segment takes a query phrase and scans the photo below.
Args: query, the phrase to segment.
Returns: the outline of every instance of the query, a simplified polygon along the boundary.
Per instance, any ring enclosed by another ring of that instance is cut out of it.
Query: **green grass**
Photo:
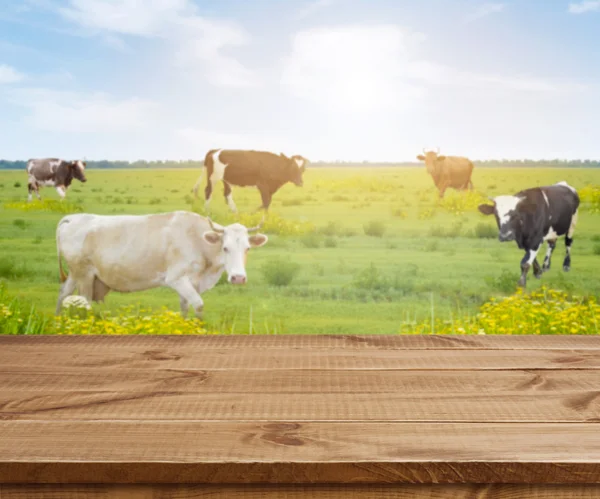
[[[206,327],[228,331],[262,333],[398,333],[403,320],[424,320],[431,316],[432,302],[436,318],[448,318],[463,314],[474,314],[490,296],[502,296],[514,292],[522,253],[514,243],[498,243],[492,217],[484,217],[472,208],[455,214],[439,206],[436,192],[423,168],[325,168],[307,170],[303,189],[287,184],[274,197],[271,216],[276,220],[266,246],[250,251],[247,264],[248,284],[239,288],[224,282],[204,294]],[[42,209],[18,209],[28,196],[23,171],[4,171],[0,175],[0,280],[5,281],[9,293],[34,303],[39,311],[52,314],[59,289],[55,237],[56,223],[65,214],[56,212],[56,203],[45,203]],[[75,183],[67,199],[83,212],[144,214],[192,208],[202,213],[203,199],[195,202],[190,193],[199,170],[89,170],[87,184]],[[528,289],[538,289],[542,284],[586,295],[600,295],[600,259],[597,254],[600,213],[590,214],[583,205],[574,238],[571,273],[563,273],[564,244],[561,239],[553,257],[552,269],[539,280],[530,275]],[[577,188],[600,183],[600,169],[476,169],[473,180],[485,196],[516,192],[522,188],[566,180]],[[118,307],[137,304],[158,309],[164,305],[178,311],[179,299],[173,290],[161,289],[128,294],[111,293],[102,307],[117,311]],[[233,188],[233,196],[240,212],[247,215],[261,203],[256,188]],[[228,211],[219,185],[213,193],[211,216],[218,222],[236,220]],[[41,190],[42,199],[58,201],[56,191],[46,188]],[[458,197],[459,193],[447,191],[448,205]],[[286,234],[291,227],[303,228],[292,236]],[[540,264],[546,248],[540,250]]]

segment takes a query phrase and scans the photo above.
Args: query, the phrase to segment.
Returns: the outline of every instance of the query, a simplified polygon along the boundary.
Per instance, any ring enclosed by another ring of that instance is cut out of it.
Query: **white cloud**
[[[502,12],[505,8],[505,4],[501,3],[484,3],[475,9],[475,10],[465,17],[465,22],[467,23],[476,21],[493,14]]]
[[[105,38],[105,41],[121,49],[126,48],[123,41],[113,35],[115,34],[159,38],[172,45],[175,55],[176,64],[183,69],[197,71],[214,85],[228,87],[242,87],[254,85],[256,80],[252,72],[235,58],[222,52],[224,49],[246,45],[249,41],[248,37],[242,29],[233,23],[198,16],[196,5],[190,0],[70,0],[70,7],[58,9],[64,18],[97,34],[112,33],[113,37]]]
[[[294,148],[293,144],[285,138],[267,134],[238,133],[220,132],[212,130],[190,127],[186,127],[176,131],[176,135],[189,144],[192,144],[197,150],[198,144],[204,145],[207,151],[214,148],[237,149],[252,149],[272,151],[286,152],[292,155],[298,152],[292,152]]]
[[[410,46],[419,36],[390,25],[367,26],[351,26],[305,30],[298,33],[292,38],[292,52],[285,62],[281,83],[287,91],[296,97],[312,101],[329,110],[366,113],[394,109],[405,109],[421,105],[424,97],[433,87],[450,86],[465,88],[477,88],[487,92],[502,91],[552,94],[585,91],[585,86],[565,81],[556,81],[528,75],[509,75],[481,73],[473,70],[462,70],[415,58]]]
[[[321,28],[303,31],[294,35],[292,42],[292,52],[285,62],[281,83],[292,94],[298,97],[312,100],[323,106],[345,110],[364,112],[404,107],[410,104],[421,95],[420,89],[403,81],[407,62],[406,45],[407,34],[397,27],[392,25],[364,26],[357,25],[333,28]]]
[[[24,75],[22,74],[12,67],[4,64],[0,64],[0,84],[13,83],[20,81],[24,79]]]
[[[330,6],[334,4],[334,0],[315,0],[308,3],[301,8],[297,12],[297,19],[303,19],[312,15],[321,10]]]
[[[570,3],[568,9],[569,12],[573,14],[580,14],[593,11],[600,11],[600,0],[587,0],[577,3]]]
[[[500,75],[487,74],[470,71],[464,71],[439,64],[423,61],[418,61],[410,64],[408,73],[411,78],[418,79],[432,85],[456,86],[466,88],[479,88],[491,90],[498,89],[513,91],[535,92],[542,93],[563,93],[584,91],[587,87],[581,84],[569,82],[557,81],[530,76]]]
[[[138,98],[118,99],[102,93],[87,94],[28,88],[16,90],[8,95],[11,103],[26,109],[24,121],[34,128],[41,130],[56,132],[83,133],[102,133],[131,132],[148,126],[156,107],[153,103]]]

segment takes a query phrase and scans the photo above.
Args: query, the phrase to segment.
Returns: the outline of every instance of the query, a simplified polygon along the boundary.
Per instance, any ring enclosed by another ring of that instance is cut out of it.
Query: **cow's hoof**
[[[526,280],[524,279],[520,279],[517,284],[518,287],[525,288],[526,286]]]
[[[570,266],[563,266],[563,271],[565,272],[569,272],[570,270]]]
[[[538,272],[540,273],[535,273],[534,276],[536,279],[541,279],[542,275],[543,272]]]

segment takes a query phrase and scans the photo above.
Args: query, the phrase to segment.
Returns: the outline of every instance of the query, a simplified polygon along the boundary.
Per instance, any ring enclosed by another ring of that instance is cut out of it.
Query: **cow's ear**
[[[268,237],[266,235],[258,233],[253,235],[249,237],[249,242],[252,247],[259,247],[264,245],[268,241]]]
[[[203,233],[203,239],[210,244],[214,245],[220,243],[222,238],[221,234],[218,233],[213,231],[207,231]]]
[[[517,206],[517,210],[522,213],[532,213],[536,211],[537,207],[537,205],[534,200],[533,200],[525,198],[519,202]]]
[[[438,155],[437,158],[437,160],[442,161],[444,161],[446,158],[446,156],[440,155]]]
[[[419,160],[424,161],[426,159],[424,155],[418,155],[417,158]]]
[[[284,159],[289,159],[284,153],[280,153],[280,156]]]
[[[478,209],[482,214],[486,215],[490,215],[494,213],[495,207],[494,205],[484,204],[478,205]]]

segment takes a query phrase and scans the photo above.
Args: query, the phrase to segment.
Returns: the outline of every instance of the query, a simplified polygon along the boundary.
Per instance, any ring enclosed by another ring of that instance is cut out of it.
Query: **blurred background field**
[[[270,238],[266,246],[250,252],[247,267],[249,282],[244,288],[221,283],[205,294],[205,331],[224,333],[328,333],[477,332],[479,327],[465,328],[485,306],[515,293],[522,253],[514,243],[498,243],[494,219],[477,213],[477,206],[489,196],[514,193],[521,189],[565,180],[579,190],[583,203],[574,239],[571,273],[563,273],[564,242],[561,238],[554,254],[552,269],[539,280],[529,277],[527,292],[538,291],[537,300],[549,304],[545,308],[564,315],[565,321],[585,323],[585,328],[547,325],[542,332],[567,333],[597,333],[595,299],[600,291],[600,170],[588,168],[475,168],[473,193],[449,191],[440,203],[431,179],[422,168],[308,168],[303,189],[287,184],[275,196],[264,231]],[[38,315],[50,316],[55,307],[59,288],[55,236],[56,223],[66,212],[79,211],[108,214],[140,214],[178,210],[195,210],[204,215],[203,198],[195,202],[190,192],[200,173],[197,169],[116,170],[89,169],[87,184],[73,183],[63,204],[52,187],[40,190],[45,202],[27,204],[27,178],[24,171],[0,171],[0,279],[3,283],[5,302],[17,298],[20,302],[33,305]],[[169,288],[130,294],[109,293],[105,305],[93,305],[96,311],[118,315],[126,306],[158,311],[164,307],[178,312],[179,297]],[[255,223],[261,216],[252,212],[261,204],[257,189],[234,188],[233,195],[241,215],[228,213],[220,186],[214,191],[211,206],[213,220],[224,224],[236,221]],[[521,311],[535,315],[530,306],[518,300],[501,311],[509,330]],[[165,319],[165,335],[177,328]],[[488,322],[486,328],[506,333]]]

